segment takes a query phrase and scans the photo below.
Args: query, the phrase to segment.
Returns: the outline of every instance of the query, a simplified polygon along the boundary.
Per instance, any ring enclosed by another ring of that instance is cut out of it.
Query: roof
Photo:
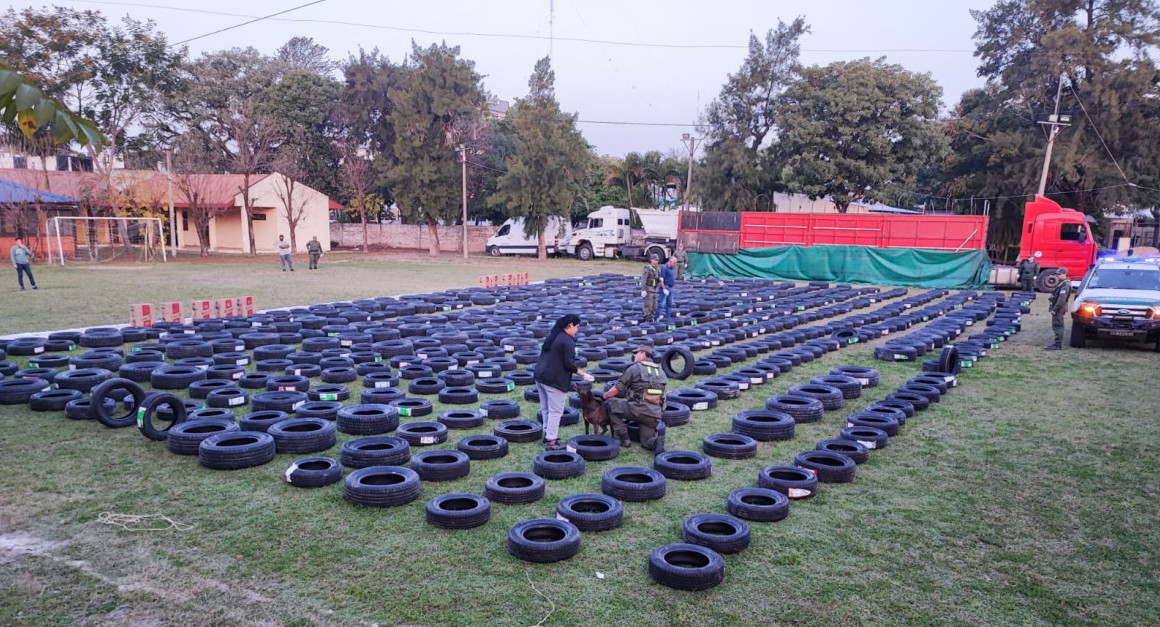
[[[14,169],[0,169],[0,179],[7,179],[37,190],[46,188],[45,181],[47,177],[47,189],[70,196],[69,203],[75,204],[87,199],[96,204],[106,204],[105,182],[101,175],[91,172]],[[165,175],[149,170],[114,170],[113,175],[113,186],[125,194],[132,194],[142,201],[168,204],[168,179]],[[205,204],[221,208],[233,207],[244,184],[244,176],[239,174],[207,174],[203,175],[189,175],[188,180],[199,187]],[[189,204],[177,188],[177,177],[174,177],[175,187],[173,197],[174,206],[181,208]],[[250,176],[250,187],[265,179],[268,175],[263,174]]]
[[[21,204],[34,204],[38,202],[42,204],[80,204],[77,199],[59,194],[40,190],[11,180],[0,178],[0,203]]]

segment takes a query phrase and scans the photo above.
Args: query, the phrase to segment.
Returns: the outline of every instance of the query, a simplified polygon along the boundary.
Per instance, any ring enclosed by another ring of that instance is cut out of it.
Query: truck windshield
[[[1105,269],[1094,272],[1088,287],[1110,289],[1148,290],[1160,290],[1160,271],[1149,271],[1125,269]]]

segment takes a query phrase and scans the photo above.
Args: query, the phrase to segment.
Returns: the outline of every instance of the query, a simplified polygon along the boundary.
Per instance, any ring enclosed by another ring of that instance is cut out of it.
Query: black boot
[[[654,447],[653,445],[654,454],[659,454],[665,452],[666,425],[662,422],[658,422],[657,429],[657,435],[654,439]]]
[[[619,444],[621,448],[631,448],[631,440],[626,430],[624,433],[617,434],[619,439]]]

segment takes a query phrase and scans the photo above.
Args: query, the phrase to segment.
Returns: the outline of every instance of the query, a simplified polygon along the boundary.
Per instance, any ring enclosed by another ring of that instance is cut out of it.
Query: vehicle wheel
[[[450,493],[437,496],[428,501],[426,505],[426,521],[436,527],[447,529],[465,529],[477,527],[489,521],[491,516],[490,502],[485,498],[478,495],[467,493]]]
[[[839,439],[854,441],[867,449],[880,449],[886,447],[889,441],[889,434],[882,430],[876,427],[862,426],[844,427],[839,433]]]
[[[548,563],[569,559],[579,551],[581,542],[580,530],[570,523],[558,519],[543,518],[523,521],[515,524],[508,533],[507,550],[516,558],[531,562]]]
[[[688,348],[681,346],[674,346],[665,350],[661,358],[661,365],[668,379],[684,380],[693,374],[693,370],[695,359],[692,353]],[[680,359],[681,369],[677,371],[672,364],[678,357]]]
[[[577,258],[583,261],[588,261],[592,259],[594,255],[592,247],[588,244],[583,244],[577,249],[576,254]]]
[[[395,430],[399,424],[399,414],[396,408],[383,404],[361,404],[350,406],[344,406],[337,411],[336,422],[338,430],[344,433],[354,435],[378,435]]]
[[[185,421],[187,414],[184,404],[180,398],[169,393],[157,392],[147,395],[143,402],[136,408],[136,423],[140,431],[146,438],[156,441],[163,441],[167,439],[170,428]],[[168,406],[171,411],[172,420],[161,422],[169,422],[160,428],[154,424],[153,418],[157,408],[163,405]]]
[[[477,427],[484,424],[485,418],[480,412],[471,410],[459,409],[457,410],[448,410],[440,413],[436,420],[450,429],[468,429]],[[450,388],[453,389],[463,389],[461,388]]]
[[[683,526],[683,538],[686,542],[707,547],[720,553],[736,553],[748,547],[750,540],[750,530],[747,524],[732,516],[708,513],[692,515],[685,522]]]
[[[659,547],[651,552],[649,558],[649,574],[658,583],[672,588],[684,590],[702,590],[714,587],[723,581],[725,564],[723,558],[716,552],[709,548],[693,544],[678,543]]]
[[[619,527],[623,523],[624,515],[624,510],[620,501],[615,498],[602,494],[573,494],[565,497],[559,501],[557,508],[557,517],[562,520],[571,524],[581,531],[605,531]]]
[[[485,417],[490,419],[517,418],[521,412],[521,405],[515,401],[504,399],[484,401],[479,406],[480,413]]]
[[[789,498],[781,492],[766,488],[743,488],[731,492],[727,500],[726,508],[729,513],[739,518],[757,522],[774,522],[784,519],[789,513]]]
[[[166,439],[167,447],[171,453],[181,455],[198,455],[200,442],[213,435],[229,432],[236,432],[241,430],[235,422],[219,419],[205,419],[184,422],[171,426]]]
[[[426,446],[440,444],[446,441],[448,432],[447,426],[439,422],[421,421],[400,424],[396,429],[396,436],[406,440],[411,446]]]
[[[487,251],[488,255],[492,257],[496,257],[500,256],[500,249],[496,246],[488,246]]]
[[[535,442],[541,439],[543,432],[543,427],[538,423],[532,421],[520,420],[511,420],[501,422],[494,427],[493,432],[496,435],[504,438],[510,442],[519,443]]]
[[[1086,344],[1086,336],[1082,328],[1073,323],[1070,334],[1069,345],[1073,348],[1084,348]],[[1155,350],[1160,351],[1160,339],[1158,337]]]
[[[814,472],[820,482],[831,483],[846,483],[854,480],[856,469],[856,464],[853,459],[840,453],[823,450],[812,450],[802,452],[796,455],[794,461],[795,465],[808,469]]]
[[[323,451],[329,449],[337,443],[337,429],[335,423],[323,418],[292,418],[287,420],[277,422],[268,428],[266,432],[273,437],[278,453],[311,453]]]
[[[605,472],[602,478],[602,492],[609,496],[623,501],[636,502],[642,502],[659,499],[665,496],[666,490],[666,478],[655,470],[641,467],[618,467]]]
[[[29,400],[29,406],[32,411],[63,411],[69,402],[85,397],[80,390],[59,390],[45,389],[32,394]]]
[[[1040,274],[1036,277],[1035,286],[1038,291],[1048,293],[1052,292],[1059,283],[1059,278],[1056,268],[1047,268],[1041,270]]]
[[[537,501],[544,496],[546,483],[541,477],[528,473],[511,472],[498,474],[489,478],[485,485],[485,494],[490,501],[508,504],[516,504],[531,503]]]
[[[744,410],[734,415],[732,423],[733,433],[760,441],[788,440],[794,437],[796,423],[794,417],[786,413],[773,410]]]
[[[857,464],[865,463],[869,457],[869,449],[857,441],[844,439],[831,439],[820,441],[816,447],[817,450],[833,452],[848,457]]]
[[[118,378],[113,378],[103,382],[93,388],[90,395],[91,403],[90,408],[93,418],[108,427],[113,428],[127,427],[137,423],[137,409],[145,402],[146,394],[141,386],[130,380]],[[133,398],[132,409],[122,416],[113,416],[114,412],[107,411],[103,399],[115,390],[126,390]]]

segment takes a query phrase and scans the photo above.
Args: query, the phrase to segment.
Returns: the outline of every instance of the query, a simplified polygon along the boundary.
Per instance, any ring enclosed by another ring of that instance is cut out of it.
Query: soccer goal
[[[157,217],[99,217],[57,216],[52,218],[49,240],[48,263],[58,262],[63,266],[69,260],[76,262],[141,261],[154,261],[159,257],[163,262],[167,260],[164,238],[165,234],[162,219]]]

